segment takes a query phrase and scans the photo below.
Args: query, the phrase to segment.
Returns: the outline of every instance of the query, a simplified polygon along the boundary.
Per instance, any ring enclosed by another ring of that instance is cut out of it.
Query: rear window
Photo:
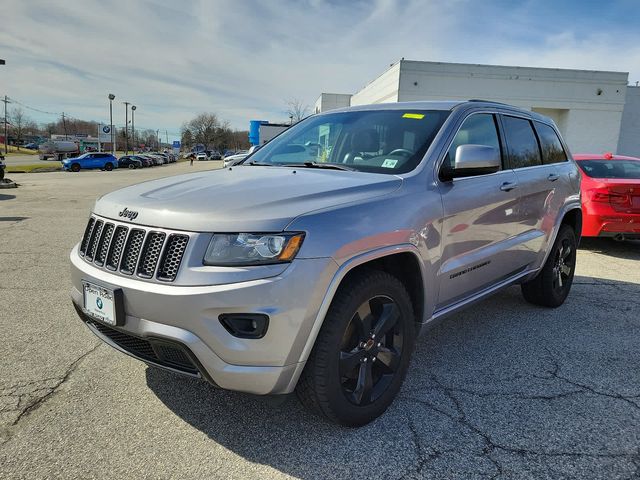
[[[541,165],[540,151],[537,140],[530,121],[526,119],[508,116],[503,116],[504,131],[508,146],[510,168],[520,168]]]
[[[535,126],[540,142],[542,153],[542,159],[544,164],[548,164],[559,163],[567,161],[567,156],[565,152],[558,136],[553,128],[547,125],[535,121]]]
[[[594,160],[577,160],[579,166],[586,175],[593,178],[622,179],[640,179],[640,161],[632,160],[617,160],[598,159]]]

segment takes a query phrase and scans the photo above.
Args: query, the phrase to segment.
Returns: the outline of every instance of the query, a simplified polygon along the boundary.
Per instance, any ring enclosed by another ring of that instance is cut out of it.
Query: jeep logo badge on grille
[[[138,217],[138,212],[129,210],[125,207],[123,210],[119,212],[119,216],[121,217],[128,218],[129,220],[133,220]]]

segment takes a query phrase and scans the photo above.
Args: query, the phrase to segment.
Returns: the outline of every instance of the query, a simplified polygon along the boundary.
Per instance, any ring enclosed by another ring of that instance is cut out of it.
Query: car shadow
[[[15,195],[1,194],[0,195],[0,201],[7,200],[15,199],[16,197]]]
[[[640,285],[576,276],[574,288],[564,305],[554,310],[529,305],[521,298],[519,286],[511,287],[438,325],[419,339],[401,394],[385,414],[360,430],[338,427],[306,411],[293,395],[271,398],[220,390],[204,382],[152,368],[146,370],[147,385],[168,409],[217,443],[250,462],[265,465],[292,476],[307,479],[344,478],[401,478],[404,474],[421,476],[444,461],[439,477],[466,478],[476,473],[490,476],[500,469],[491,458],[493,449],[512,471],[527,471],[535,477],[557,476],[564,468],[590,468],[599,471],[589,455],[574,455],[568,464],[562,455],[554,456],[552,452],[636,451],[636,437],[620,433],[619,422],[636,422],[637,410],[614,396],[637,388],[637,372],[640,367],[639,343],[629,339],[640,325],[635,314]],[[524,452],[548,452],[534,465]],[[595,393],[601,389],[608,393],[600,397]]]
[[[586,250],[596,253],[613,256],[618,258],[634,260],[640,260],[640,240],[631,240],[617,241],[610,238],[603,238],[587,237],[581,239],[579,249]]]

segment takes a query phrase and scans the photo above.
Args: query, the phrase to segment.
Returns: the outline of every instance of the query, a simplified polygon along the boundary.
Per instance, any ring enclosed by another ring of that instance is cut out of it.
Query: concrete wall
[[[352,94],[342,94],[322,93],[318,98],[315,103],[314,112],[318,113],[330,110],[348,107],[349,108]]]
[[[378,77],[352,96],[351,101],[351,106],[359,105],[363,105],[375,103],[387,103],[401,101],[398,99],[400,80],[400,62],[394,64]]]
[[[622,117],[622,126],[618,146],[616,153],[623,155],[627,155],[640,157],[640,87],[632,86],[628,86],[626,94],[626,101]]]
[[[555,69],[429,62],[402,60],[352,97],[352,105],[396,101],[449,100],[477,98],[507,103],[546,114],[554,118],[573,152],[592,152],[615,151],[617,147],[626,95],[628,73],[616,72]],[[396,94],[395,80],[398,86]]]

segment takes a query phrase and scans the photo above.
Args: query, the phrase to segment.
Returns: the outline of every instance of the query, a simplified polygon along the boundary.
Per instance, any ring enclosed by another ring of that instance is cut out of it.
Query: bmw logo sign
[[[105,127],[104,125],[102,129],[105,134],[106,134],[110,133],[111,129],[111,127],[107,125]]]
[[[102,309],[103,307],[103,302],[101,298],[97,298],[96,300],[96,304],[99,309]]]

